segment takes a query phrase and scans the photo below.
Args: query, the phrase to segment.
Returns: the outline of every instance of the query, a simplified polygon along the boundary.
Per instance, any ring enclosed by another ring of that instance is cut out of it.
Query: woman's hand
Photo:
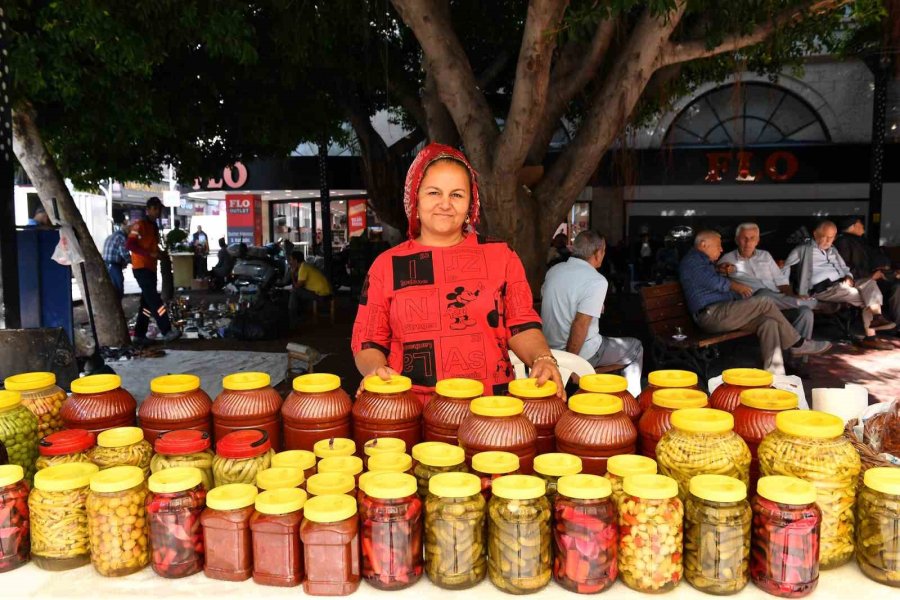
[[[558,367],[551,360],[539,360],[534,362],[529,374],[529,376],[535,378],[538,387],[542,386],[546,381],[551,380],[557,384],[557,395],[562,401],[566,402],[566,393]]]
[[[389,381],[394,375],[400,375],[395,370],[385,365],[383,365],[376,368],[363,377],[357,390],[355,396],[358,397],[364,389],[365,378],[372,376],[378,376],[385,381]]]

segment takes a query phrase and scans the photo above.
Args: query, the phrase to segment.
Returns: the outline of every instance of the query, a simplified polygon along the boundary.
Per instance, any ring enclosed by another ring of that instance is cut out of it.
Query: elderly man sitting
[[[866,231],[862,218],[858,216],[843,218],[840,224],[841,231],[833,244],[847,265],[855,281],[859,282],[866,279],[875,280],[884,297],[888,297],[886,316],[896,323],[900,318],[900,279],[897,272],[892,269],[890,259],[875,245],[868,242],[864,236]]]

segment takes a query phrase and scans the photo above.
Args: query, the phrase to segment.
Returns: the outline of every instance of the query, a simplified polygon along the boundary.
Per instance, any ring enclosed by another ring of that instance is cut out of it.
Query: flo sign
[[[222,172],[222,177],[218,179],[211,177],[206,180],[205,185],[201,178],[195,178],[192,186],[193,190],[198,190],[231,189],[240,189],[247,183],[248,177],[248,171],[245,165],[240,162],[235,162],[234,164],[226,166]]]
[[[785,150],[777,150],[765,155],[748,151],[722,151],[706,153],[707,161],[707,170],[704,180],[708,183],[718,183],[728,179],[741,183],[753,183],[767,180],[778,183],[790,181],[796,176],[799,169],[799,161],[793,152]]]

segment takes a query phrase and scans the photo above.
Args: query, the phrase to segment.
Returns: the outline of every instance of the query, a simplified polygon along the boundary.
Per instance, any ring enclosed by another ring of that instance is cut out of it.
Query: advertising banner
[[[365,199],[352,199],[348,201],[348,221],[349,237],[361,236],[365,232],[367,225],[366,212],[367,202]]]
[[[227,219],[227,240],[228,244],[244,242],[249,245],[262,245],[262,228],[261,199],[259,195],[234,193],[236,194],[226,194],[225,199]]]

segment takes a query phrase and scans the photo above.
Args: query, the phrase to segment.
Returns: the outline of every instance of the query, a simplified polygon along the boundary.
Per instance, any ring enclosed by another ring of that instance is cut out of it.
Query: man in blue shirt
[[[774,300],[765,296],[753,296],[753,289],[737,281],[729,279],[718,271],[715,265],[722,253],[721,237],[719,233],[709,230],[697,232],[693,248],[683,258],[679,267],[679,275],[689,312],[700,328],[711,333],[721,333],[738,330],[750,330],[755,332],[760,342],[764,369],[775,374],[785,374],[782,350],[789,349],[795,357],[826,352],[831,347],[830,343],[803,339],[781,313]]]
[[[116,224],[113,234],[107,237],[103,245],[103,258],[107,268],[109,276],[120,300],[121,300],[124,294],[124,270],[131,261],[130,252],[126,249],[127,235],[126,231],[127,227],[126,223]]]

